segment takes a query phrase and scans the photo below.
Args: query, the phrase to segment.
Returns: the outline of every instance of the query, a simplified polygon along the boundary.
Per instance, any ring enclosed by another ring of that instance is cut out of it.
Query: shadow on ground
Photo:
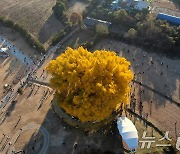
[[[47,151],[48,154],[60,154],[58,153],[65,154],[71,154],[69,153],[77,154],[92,153],[93,151],[102,152],[108,151],[120,154],[124,153],[122,142],[122,140],[119,134],[116,126],[112,127],[111,128],[114,134],[112,135],[109,128],[103,128],[105,134],[102,133],[102,130],[94,134],[88,133],[89,132],[84,132],[81,130],[77,128],[72,127],[63,122],[63,120],[59,117],[57,115],[51,108],[47,113],[45,118],[42,124],[40,125],[42,126],[48,131],[50,140],[49,141],[49,147]],[[28,143],[24,148],[23,150],[27,152],[29,154],[35,154],[40,152],[39,146],[41,146],[38,144],[36,145],[35,141],[38,137],[41,132],[40,131],[35,134],[31,138]],[[16,149],[17,151],[21,149]]]
[[[38,35],[40,37],[38,38],[41,43],[45,43],[49,38],[55,34],[57,34],[62,28],[63,30],[63,26],[55,17],[53,13],[46,21],[42,28],[41,29]]]

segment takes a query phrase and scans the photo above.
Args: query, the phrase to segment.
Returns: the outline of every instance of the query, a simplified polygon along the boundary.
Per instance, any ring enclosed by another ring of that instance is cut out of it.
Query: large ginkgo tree
[[[91,122],[104,120],[110,116],[113,112],[117,110],[121,107],[129,103],[130,83],[133,78],[133,74],[129,68],[131,63],[124,58],[117,56],[115,52],[113,52],[102,50],[97,50],[93,52],[88,51],[82,47],[80,47],[77,49],[67,48],[66,51],[54,60],[50,61],[46,69],[52,76],[50,83],[57,93],[57,99],[59,107],[63,108],[67,113],[78,118],[83,122],[91,121]]]

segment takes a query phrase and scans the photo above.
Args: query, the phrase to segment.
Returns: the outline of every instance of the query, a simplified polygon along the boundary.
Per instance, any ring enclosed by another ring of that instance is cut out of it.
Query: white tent
[[[5,52],[9,49],[6,48],[0,48],[0,52]]]
[[[117,120],[117,125],[119,132],[122,137],[124,141],[128,146],[129,149],[132,150],[137,149],[138,147],[138,134],[137,130],[135,126],[132,122],[132,121],[127,118],[128,117],[121,116],[123,117],[118,117]]]

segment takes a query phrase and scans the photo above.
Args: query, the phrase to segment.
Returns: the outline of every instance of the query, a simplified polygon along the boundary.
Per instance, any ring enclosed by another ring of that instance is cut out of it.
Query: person
[[[77,148],[78,144],[76,142],[74,145],[74,148]]]

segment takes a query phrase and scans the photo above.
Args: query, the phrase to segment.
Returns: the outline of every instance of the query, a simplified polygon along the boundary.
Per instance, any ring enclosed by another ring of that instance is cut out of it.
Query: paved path
[[[40,154],[45,154],[46,153],[49,146],[49,134],[46,129],[42,126],[41,125],[40,130],[43,134],[44,136],[44,142],[43,147],[39,153]]]
[[[21,134],[25,131],[36,129],[38,129],[39,127],[39,129],[42,133],[44,137],[44,142],[42,143],[44,143],[42,148],[40,152],[38,153],[41,154],[46,154],[47,150],[49,146],[49,134],[47,130],[42,126],[33,122],[28,123],[26,126],[23,127],[14,134],[11,140],[12,141],[8,143],[12,143],[3,151],[7,151],[5,152],[11,154],[12,150],[14,151],[14,146]]]
[[[0,34],[0,42],[5,48],[9,48],[8,52],[9,50],[9,52],[23,63],[26,65],[31,66],[33,66],[33,61],[26,55],[21,51],[18,49],[7,40],[5,40]]]

